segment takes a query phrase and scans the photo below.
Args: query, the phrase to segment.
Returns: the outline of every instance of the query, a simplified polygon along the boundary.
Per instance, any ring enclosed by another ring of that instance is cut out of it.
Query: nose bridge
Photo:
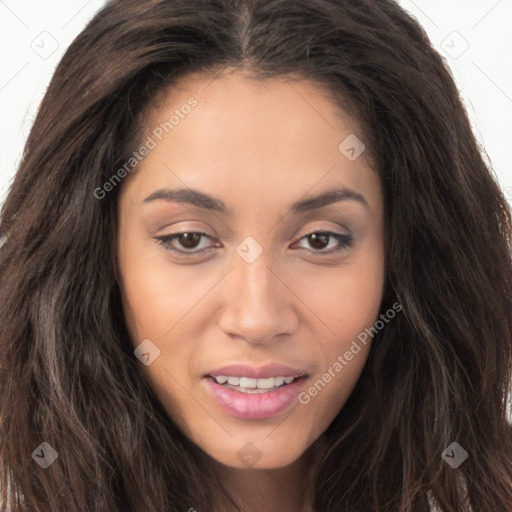
[[[269,258],[265,255],[261,255],[254,261],[249,263],[241,259],[236,262],[234,272],[234,279],[236,279],[236,285],[240,299],[244,301],[254,302],[256,305],[261,304],[263,305],[272,299],[271,289],[276,288],[275,277],[271,269]]]
[[[295,319],[290,302],[290,293],[284,285],[276,276],[269,253],[258,249],[250,239],[245,246],[242,242],[235,256],[234,267],[228,276],[229,284],[226,288],[223,310],[220,321],[220,326],[226,334],[241,336],[251,342],[262,342],[271,339],[279,334],[292,332],[295,327]]]
[[[261,301],[269,298],[269,288],[274,288],[276,283],[274,281],[275,277],[271,269],[273,264],[271,251],[267,247],[263,248],[253,236],[247,236],[236,248],[236,254],[234,258],[233,280],[235,281],[235,288],[241,300],[262,304]]]

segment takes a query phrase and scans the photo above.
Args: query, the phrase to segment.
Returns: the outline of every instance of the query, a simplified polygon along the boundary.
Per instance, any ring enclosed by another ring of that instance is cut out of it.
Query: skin
[[[339,413],[357,382],[368,355],[370,342],[307,404],[296,402],[283,413],[264,420],[242,420],[223,411],[205,390],[203,376],[213,369],[235,363],[246,363],[258,367],[275,361],[307,372],[306,391],[342,356],[365,327],[373,326],[379,314],[385,277],[383,196],[380,181],[365,152],[351,162],[337,148],[350,133],[365,139],[356,122],[343,113],[312,82],[272,79],[258,84],[239,72],[229,70],[215,78],[205,74],[190,75],[160,97],[146,117],[147,136],[192,96],[199,102],[143,159],[135,172],[123,183],[119,203],[118,261],[125,316],[134,347],[147,337],[160,349],[160,355],[148,366],[140,366],[172,419],[192,441],[204,451],[226,487],[255,510],[297,511],[305,500],[303,493],[309,449]],[[220,199],[233,211],[231,216],[202,209],[195,205],[162,199],[144,202],[155,190],[164,189],[192,188]],[[314,210],[293,214],[290,205],[341,185],[363,195],[367,206],[349,198]],[[264,250],[256,260],[248,264],[235,250],[248,235]],[[341,246],[335,237],[317,241],[305,235],[321,231],[352,235],[353,245],[325,255],[321,254]],[[236,455],[250,441],[261,452],[261,460],[249,468]],[[209,237],[173,240],[166,248],[154,237],[185,232],[205,232]],[[180,256],[168,247],[189,252]]]

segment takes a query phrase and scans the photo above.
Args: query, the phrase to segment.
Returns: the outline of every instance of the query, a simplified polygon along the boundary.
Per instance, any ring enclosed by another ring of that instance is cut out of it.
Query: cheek
[[[123,278],[123,298],[125,314],[134,342],[152,336],[156,339],[163,339],[176,323],[180,321],[198,302],[200,298],[204,296],[215,281],[215,276],[207,274],[203,280],[192,265],[179,267],[173,266],[157,248],[152,248],[149,256],[144,257],[142,251],[136,248],[130,250],[120,251],[120,267]]]
[[[305,304],[315,313],[319,326],[323,324],[327,336],[325,348],[333,349],[341,349],[367,327],[373,325],[378,316],[382,298],[384,282],[384,265],[382,252],[377,251],[364,251],[362,255],[353,255],[337,268],[317,270],[313,273],[299,273],[294,277],[295,289]]]
[[[166,287],[162,275],[158,270],[158,264],[150,259],[141,259],[137,257],[135,252],[131,252],[129,256],[122,261],[124,313],[135,344],[147,337],[151,338],[164,329],[169,320],[161,312],[172,311],[172,304],[171,300],[173,296]],[[161,276],[160,280],[156,279],[157,274]]]
[[[357,258],[347,259],[347,263],[327,273],[298,277],[295,282],[303,300],[315,314],[316,332],[321,333],[312,349],[321,363],[317,368],[319,377],[306,392],[305,403],[310,400],[315,402],[317,407],[326,410],[339,410],[356,384],[368,356],[380,311],[385,275],[385,267],[381,248],[377,247],[373,250],[362,251]]]
[[[319,435],[331,422],[343,407],[357,383],[368,357],[373,337],[370,333],[378,318],[381,298],[381,281],[367,280],[353,274],[351,276],[337,281],[335,289],[331,289],[331,284],[325,284],[324,290],[318,290],[311,298],[312,309],[319,312],[318,325],[323,324],[326,335],[318,338],[311,350],[319,364],[316,366],[317,372],[298,398],[302,406],[302,417],[311,417],[315,425],[314,432]]]
[[[173,419],[185,433],[191,436],[188,425],[197,421],[194,416],[190,417],[190,397],[186,390],[190,387],[190,362],[193,357],[195,347],[193,343],[184,343],[181,330],[186,323],[186,315],[206,292],[207,287],[188,275],[189,270],[172,271],[171,267],[165,258],[153,251],[151,255],[145,256],[140,247],[126,245],[126,250],[120,249],[120,269],[122,277],[123,308],[133,347],[137,347],[143,340],[150,339],[160,352],[149,366],[141,365],[141,369],[154,391]]]

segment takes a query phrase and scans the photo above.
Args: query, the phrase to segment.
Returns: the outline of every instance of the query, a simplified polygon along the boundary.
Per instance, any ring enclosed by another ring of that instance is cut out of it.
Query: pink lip
[[[268,418],[276,415],[288,408],[295,401],[297,401],[297,397],[304,385],[306,377],[302,377],[297,379],[290,384],[280,387],[276,390],[263,393],[245,393],[229,389],[219,384],[211,377],[205,377],[203,381],[208,392],[219,406],[226,412],[236,417],[251,420]],[[287,376],[279,372],[271,374],[273,376]],[[228,373],[228,375],[234,376],[238,376],[238,374]],[[244,373],[242,376],[252,377]]]
[[[267,378],[280,376],[285,377],[298,377],[305,376],[307,372],[300,369],[294,369],[284,365],[273,363],[257,368],[247,365],[240,364],[227,366],[222,368],[211,371],[206,375],[214,378],[220,375],[228,376],[254,378]]]

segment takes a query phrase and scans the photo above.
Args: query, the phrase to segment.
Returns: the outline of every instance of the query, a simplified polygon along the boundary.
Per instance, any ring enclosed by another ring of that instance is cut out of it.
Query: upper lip
[[[295,369],[281,364],[273,363],[258,367],[254,367],[249,365],[243,364],[230,365],[210,371],[207,376],[209,376],[214,378],[221,375],[224,376],[245,377],[257,379],[269,378],[278,376],[287,377],[297,377],[306,376],[307,374],[303,369]]]

